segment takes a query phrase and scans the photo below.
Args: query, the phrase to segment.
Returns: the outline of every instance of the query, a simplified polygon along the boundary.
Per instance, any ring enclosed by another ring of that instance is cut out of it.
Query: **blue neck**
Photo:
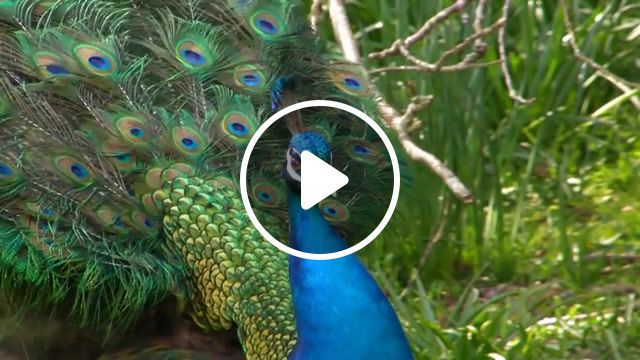
[[[302,209],[300,195],[289,189],[288,202],[288,207],[290,216],[291,226],[290,234],[291,246],[297,250],[312,253],[329,253],[339,251],[348,248],[347,243],[343,240],[323,217],[319,208],[315,206],[308,210]]]

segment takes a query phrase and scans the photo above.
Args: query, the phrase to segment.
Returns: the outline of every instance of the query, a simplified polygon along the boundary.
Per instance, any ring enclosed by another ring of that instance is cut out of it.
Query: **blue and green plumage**
[[[16,306],[23,309],[64,307],[78,326],[93,328],[106,339],[116,330],[126,329],[143,314],[171,297],[178,299],[178,308],[204,331],[236,328],[248,359],[284,358],[295,345],[296,336],[286,255],[264,242],[250,223],[241,203],[237,183],[240,155],[252,134],[273,108],[292,102],[320,98],[336,99],[370,112],[371,102],[364,75],[326,50],[307,26],[303,9],[297,1],[157,0],[67,0],[63,1],[11,0],[0,2],[0,158],[0,289],[9,299],[20,293]],[[385,166],[384,158],[358,150],[350,153],[335,152],[334,160],[355,179],[372,178],[371,190],[344,194],[325,206],[325,215],[340,233],[358,236],[360,214],[377,212],[376,180]],[[285,238],[288,227],[284,185],[279,174],[289,134],[286,130],[260,150],[252,169],[253,201],[260,205],[262,218],[274,232]],[[355,142],[375,148],[375,143],[361,127],[347,126],[343,115],[330,111],[303,111],[304,126],[322,133],[335,149]]]

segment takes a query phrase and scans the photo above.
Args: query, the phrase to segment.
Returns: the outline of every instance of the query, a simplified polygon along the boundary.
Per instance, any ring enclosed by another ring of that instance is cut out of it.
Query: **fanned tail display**
[[[236,328],[248,359],[285,359],[296,341],[286,256],[263,240],[251,224],[241,203],[237,182],[242,151],[259,126],[273,112],[293,102],[315,99],[330,99],[344,102],[370,113],[373,107],[366,76],[324,47],[308,27],[304,10],[297,1],[261,0],[82,0],[74,1],[0,0],[0,147],[0,288],[5,295],[20,291],[25,299],[18,306],[52,307],[64,301],[72,303],[70,313],[81,326],[91,326],[109,334],[134,322],[141,312],[169,296],[178,297],[193,320],[205,330]],[[334,149],[332,163],[355,180],[367,177],[368,188],[330,198],[320,205],[325,218],[342,233],[358,235],[369,216],[352,216],[379,212],[377,189],[384,182],[380,170],[388,165],[381,155],[381,147],[360,124],[335,111],[314,109],[302,112],[295,126],[319,132]],[[287,239],[288,220],[286,196],[279,172],[291,133],[284,133],[255,150],[249,192],[271,230]]]

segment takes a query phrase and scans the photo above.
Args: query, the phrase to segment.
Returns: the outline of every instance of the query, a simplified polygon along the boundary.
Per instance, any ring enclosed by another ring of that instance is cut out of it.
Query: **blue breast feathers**
[[[340,359],[397,360],[412,359],[410,348],[397,317],[385,296],[373,278],[354,254],[338,259],[321,261],[290,257],[289,269],[298,337],[298,341],[294,350],[289,356],[290,360]],[[299,250],[318,253],[338,251],[347,247],[346,242],[335,232],[324,218],[317,206],[307,211],[301,209],[299,196],[290,190],[289,197],[289,208],[291,223],[290,239],[293,247]]]

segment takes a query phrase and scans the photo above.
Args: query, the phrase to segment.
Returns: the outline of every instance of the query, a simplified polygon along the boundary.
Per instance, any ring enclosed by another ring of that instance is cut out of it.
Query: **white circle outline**
[[[379,125],[365,113],[347,104],[328,100],[311,100],[294,104],[282,109],[273,115],[260,126],[250,140],[245,150],[240,168],[240,191],[243,204],[251,222],[265,239],[278,249],[290,255],[311,260],[331,260],[350,255],[362,249],[374,240],[383,230],[389,222],[397,204],[400,188],[400,180],[399,163],[395,152],[390,140]],[[389,206],[382,220],[374,230],[362,241],[346,249],[331,253],[308,253],[294,249],[284,244],[272,236],[262,225],[256,216],[251,206],[246,185],[249,160],[252,152],[258,141],[265,131],[278,120],[292,112],[311,107],[329,107],[345,111],[359,118],[373,128],[382,140],[390,156],[393,173],[393,189]]]

